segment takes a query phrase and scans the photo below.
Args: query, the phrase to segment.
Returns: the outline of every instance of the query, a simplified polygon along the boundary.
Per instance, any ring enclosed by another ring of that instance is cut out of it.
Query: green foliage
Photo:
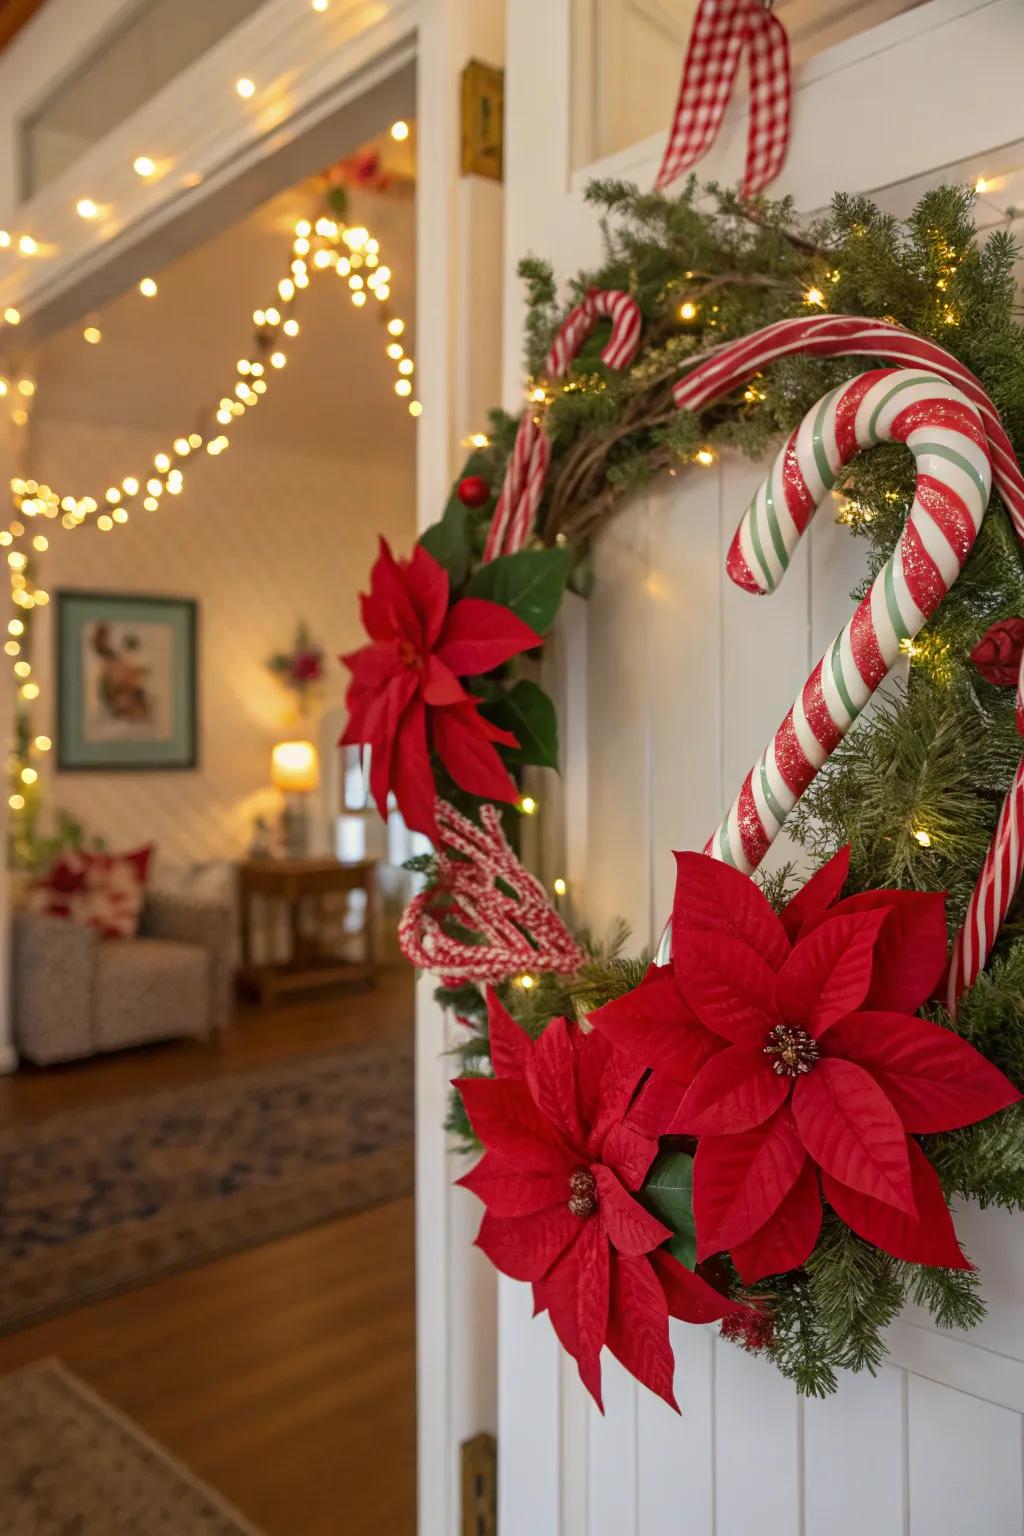
[[[466,589],[466,596],[485,599],[504,605],[538,633],[543,634],[553,622],[564,595],[571,558],[565,548],[545,550],[524,550],[492,560],[475,571]]]
[[[491,705],[483,711],[493,723],[510,732],[518,739],[519,747],[506,749],[507,761],[557,769],[559,764],[557,715],[552,700],[537,684],[528,679],[521,679],[506,691]]]
[[[696,1233],[692,1207],[693,1159],[691,1152],[678,1150],[665,1150],[656,1158],[644,1181],[640,1197],[647,1208],[673,1232],[673,1239],[668,1246],[673,1255],[688,1268],[694,1269],[697,1259]]]

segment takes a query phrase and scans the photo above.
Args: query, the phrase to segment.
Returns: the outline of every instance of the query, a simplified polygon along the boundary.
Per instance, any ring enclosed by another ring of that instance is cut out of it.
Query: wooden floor
[[[408,1199],[182,1273],[0,1338],[0,1374],[37,1359],[55,1356],[240,1508],[268,1536],[415,1536],[414,1304],[413,1203]],[[374,991],[291,1005],[266,1014],[243,1012],[217,1045],[174,1045],[66,1068],[21,1073],[0,1083],[0,1115],[32,1118],[77,1105],[91,1104],[373,1037],[408,1040],[412,1029],[412,984],[409,975],[394,975]]]

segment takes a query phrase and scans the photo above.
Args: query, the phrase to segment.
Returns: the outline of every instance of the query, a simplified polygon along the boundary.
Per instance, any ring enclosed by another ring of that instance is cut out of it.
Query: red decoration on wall
[[[602,1037],[561,1019],[553,1020],[534,1043],[489,993],[488,1008],[495,1079],[473,1078],[457,1082],[472,1124],[486,1150],[483,1159],[460,1182],[487,1205],[477,1242],[498,1269],[510,1277],[532,1282],[537,1311],[547,1310],[561,1343],[576,1360],[585,1386],[601,1406],[601,1350],[606,1346],[630,1372],[673,1407],[673,1356],[668,1337],[669,1315],[702,1324],[737,1312],[737,1307],[661,1248],[671,1233],[634,1198],[657,1151],[657,1139],[632,1129],[625,1119],[639,1081],[637,1070]]]
[[[746,1283],[803,1265],[821,1229],[822,1195],[856,1233],[900,1259],[952,1268],[966,1267],[937,1177],[913,1136],[969,1125],[1022,1098],[1007,1078],[959,1036],[913,1015],[933,992],[947,964],[943,895],[897,890],[872,891],[836,902],[849,864],[845,849],[813,878],[780,917],[748,876],[703,855],[678,853],[672,964],[655,972],[648,985],[592,1014],[591,1021],[631,1062],[652,1067],[656,1078],[637,1106],[634,1125],[657,1104],[662,1114],[676,1098],[667,1133],[699,1137],[694,1167],[694,1206],[699,1260],[727,1249]]]
[[[371,576],[371,591],[361,599],[363,621],[371,643],[341,659],[353,675],[346,699],[349,718],[340,744],[371,746],[371,788],[378,810],[386,816],[389,793],[393,793],[407,825],[436,839],[435,803],[436,789],[429,752],[436,751],[449,774],[461,788],[482,798],[513,802],[518,793],[493,744],[518,745],[516,738],[488,721],[458,679],[489,672],[517,654],[541,644],[541,637],[505,606],[481,599],[465,598],[451,605],[447,571],[419,544],[409,560],[396,560],[383,538]]]
[[[549,900],[542,883],[524,869],[504,835],[499,812],[491,804],[481,807],[479,827],[440,798],[436,806],[438,871],[434,882],[410,901],[398,928],[402,952],[413,965],[438,974],[444,986],[456,986],[468,981],[501,981],[516,973],[537,971],[568,975],[582,965],[584,957]],[[451,923],[472,934],[474,942],[453,935]]]

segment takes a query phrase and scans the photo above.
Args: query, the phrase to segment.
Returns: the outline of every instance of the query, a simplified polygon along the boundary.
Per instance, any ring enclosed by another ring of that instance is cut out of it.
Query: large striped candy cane
[[[743,518],[730,552],[730,568],[752,589],[766,593],[775,589],[810,518],[836,483],[840,471],[859,450],[884,442],[904,443],[914,455],[917,471],[915,498],[897,549],[876,577],[870,591],[812,673],[779,730],[745,780],[738,797],[704,852],[749,873],[759,865],[792,809],[900,655],[901,642],[916,637],[957,578],[980,528],[991,489],[991,461],[980,413],[959,388],[927,371],[894,369],[869,371],[834,391],[809,412],[780,454]]]
[[[486,562],[522,549],[531,536],[545,488],[552,450],[540,417],[530,408],[522,416],[499,500],[489,530],[483,558]],[[593,290],[570,313],[560,327],[545,363],[545,375],[552,380],[563,378],[585,342],[602,317],[612,319],[611,335],[601,354],[606,366],[620,372],[629,367],[639,348],[642,331],[642,313],[636,299],[626,292]]]
[[[957,385],[979,410],[985,425],[993,467],[993,480],[1008,509],[1019,539],[1024,540],[1024,480],[1014,450],[993,403],[975,375],[946,350],[893,324],[854,316],[818,314],[775,323],[723,347],[677,382],[673,389],[678,408],[696,410],[750,378],[758,370],[783,357],[795,355],[831,356],[850,355],[872,357],[909,367],[924,368]]]
[[[674,394],[678,407],[696,410],[777,359],[795,354],[876,356],[909,367],[925,367],[957,385],[978,409],[985,425],[995,484],[1004,500],[1019,540],[1024,541],[1024,481],[1013,446],[993,404],[977,377],[946,350],[895,325],[854,316],[814,315],[780,322],[722,348],[677,383]],[[946,1005],[953,1014],[960,994],[974,983],[987,962],[1011,904],[1024,876],[1024,759],[1005,800],[962,927],[953,943]],[[1024,725],[1024,662],[1018,684],[1018,717]]]

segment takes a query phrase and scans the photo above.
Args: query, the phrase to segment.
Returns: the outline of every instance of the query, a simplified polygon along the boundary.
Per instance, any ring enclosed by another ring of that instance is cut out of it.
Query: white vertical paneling
[[[575,1361],[565,1354],[562,1361],[561,1378],[562,1407],[561,1412],[561,1536],[588,1536],[590,1499],[589,1490],[589,1416],[592,1410],[591,1399],[581,1383]]]
[[[904,1373],[888,1367],[877,1376],[843,1373],[837,1394],[825,1400],[809,1399],[804,1406],[804,1517],[807,1536],[823,1533],[834,1536],[904,1536],[903,1499],[904,1463],[903,1453]]]
[[[809,640],[810,612],[810,560],[806,541],[801,542],[776,592],[759,597],[734,585],[724,573],[725,558],[742,515],[762,481],[767,467],[730,457],[724,461],[720,472],[722,501],[720,559],[722,566],[722,698],[723,780],[720,816],[730,807],[747,773],[785,716],[804,683],[811,667]],[[791,856],[791,846],[784,831],[764,862],[766,870],[779,865]],[[706,832],[710,837],[717,821]]]
[[[674,479],[666,477],[650,498],[650,570],[647,583],[650,620],[650,670],[655,694],[651,718],[651,818],[653,849],[654,918],[656,929],[670,914],[675,872],[672,850],[701,849],[721,817],[721,597],[722,573],[719,528],[719,483],[716,475],[689,473]]]
[[[685,1532],[685,1536],[713,1536],[714,1500],[714,1335],[710,1330],[673,1322],[669,1325],[676,1362],[675,1393],[682,1415],[676,1416],[665,1404],[648,1393],[640,1394],[638,1423],[637,1506],[637,1536],[669,1536]]]
[[[716,1536],[746,1536],[754,1528],[760,1536],[795,1536],[800,1530],[801,1483],[800,1405],[792,1386],[772,1367],[731,1344],[718,1340],[715,1345],[715,1478]]]
[[[588,1536],[637,1536],[636,1516],[638,1463],[637,1458],[638,1394],[643,1389],[606,1351],[602,1357],[605,1412],[603,1416],[592,1406],[590,1416],[590,1479]]]
[[[510,1533],[528,1533],[532,1536],[560,1536],[560,1421],[561,1395],[559,1385],[562,1352],[547,1316],[533,1318],[531,1287],[502,1277],[499,1281],[498,1415],[499,1431],[499,1530]],[[442,1536],[453,1536],[454,1526]]]
[[[628,919],[639,941],[645,943],[651,923],[650,876],[649,716],[650,684],[648,668],[648,525],[645,505],[641,502],[617,518],[596,547],[596,584],[591,606],[588,652],[588,840],[583,902],[589,919],[600,931],[619,916]]]
[[[909,1378],[908,1421],[908,1479],[909,1523],[908,1536],[964,1536],[972,1531],[980,1536],[1020,1536],[1024,1526],[1021,1468],[1021,1415],[934,1382],[913,1376]]]

